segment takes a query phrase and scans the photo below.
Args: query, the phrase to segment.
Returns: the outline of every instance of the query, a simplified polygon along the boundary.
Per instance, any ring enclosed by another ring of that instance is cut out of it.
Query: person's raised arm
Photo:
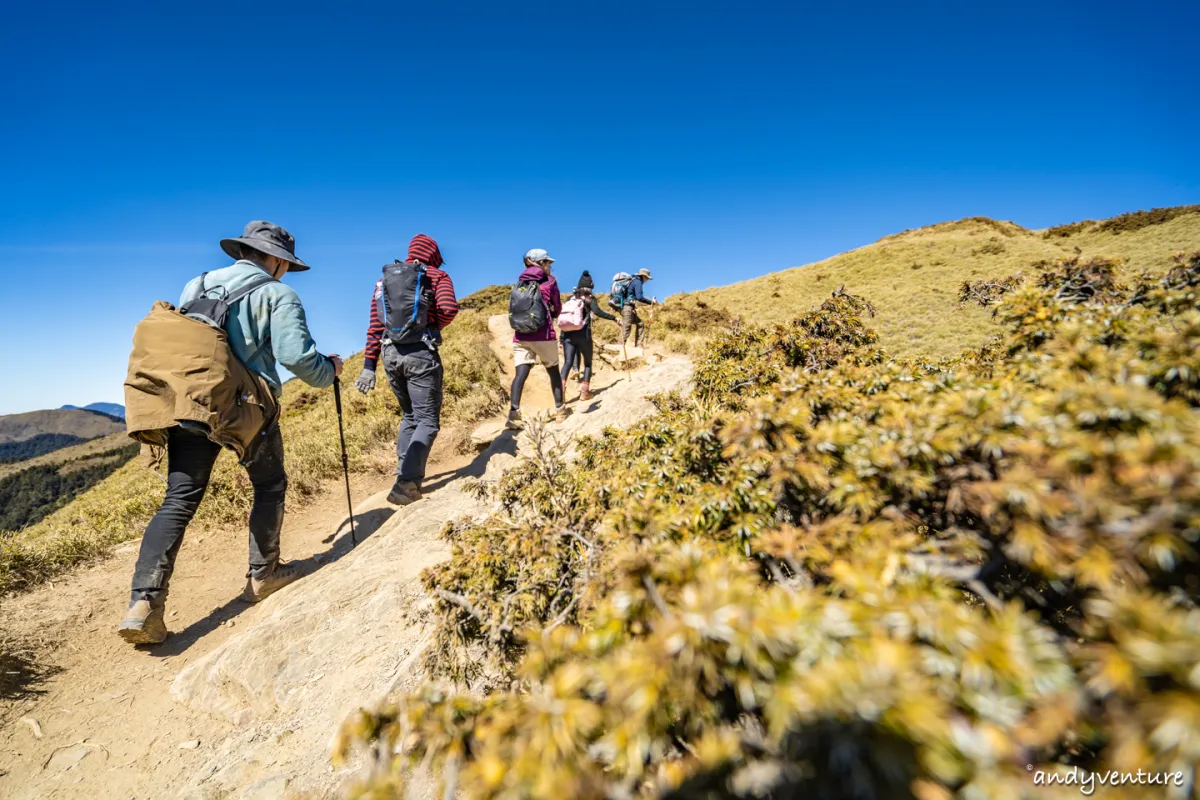
[[[271,315],[271,347],[277,361],[306,383],[316,388],[324,388],[330,386],[341,371],[342,361],[337,355],[324,356],[318,351],[309,331],[304,310],[298,299],[285,299],[273,307]]]
[[[591,298],[591,310],[594,315],[606,320],[617,321],[617,317],[602,310],[594,294]]]

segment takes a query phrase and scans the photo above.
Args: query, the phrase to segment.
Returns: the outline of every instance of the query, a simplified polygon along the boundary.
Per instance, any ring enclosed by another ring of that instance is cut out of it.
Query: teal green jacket
[[[277,361],[306,383],[317,388],[329,387],[334,381],[334,364],[318,351],[309,331],[304,310],[297,292],[288,285],[275,281],[259,288],[235,303],[230,309],[226,329],[232,350],[247,367],[264,378],[275,396],[281,396],[282,386],[276,367]],[[218,297],[212,290],[222,286],[230,293],[267,273],[251,261],[239,260],[231,266],[211,271],[202,277],[204,288],[210,297]],[[186,284],[180,299],[180,307],[201,295],[201,276]]]

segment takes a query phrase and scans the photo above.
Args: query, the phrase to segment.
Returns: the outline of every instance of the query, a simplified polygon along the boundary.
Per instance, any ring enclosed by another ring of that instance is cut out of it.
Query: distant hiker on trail
[[[558,322],[562,337],[565,367],[561,377],[565,387],[577,357],[582,358],[582,379],[580,387],[580,401],[591,400],[590,385],[593,357],[592,315],[615,322],[618,318],[601,309],[593,293],[594,280],[586,269],[582,274],[570,300],[565,304],[558,318]]]
[[[636,275],[631,276],[626,273],[618,273],[614,278],[609,301],[611,306],[621,311],[621,343],[625,345],[631,327],[636,327],[634,346],[640,346],[644,327],[636,308],[637,303],[652,305],[657,304],[656,300],[644,298],[643,287],[645,282],[651,280],[650,270],[642,268]]]
[[[343,368],[339,355],[321,355],[311,337],[299,295],[279,280],[288,272],[310,269],[295,254],[294,237],[284,229],[265,220],[248,223],[242,237],[220,240],[220,246],[236,263],[201,275],[184,287],[178,311],[160,300],[135,331],[126,385],[127,429],[134,438],[166,450],[169,473],[165,500],[144,531],[132,581],[131,604],[118,634],[133,644],[159,643],[167,637],[164,614],[169,583],[186,528],[204,496],[213,466],[224,445],[234,450],[247,471],[255,496],[249,519],[249,567],[243,599],[256,603],[300,577],[294,566],[280,562],[280,537],[288,482],[278,418],[281,387],[276,361],[314,388],[330,387]]]
[[[514,353],[515,375],[511,390],[510,411],[506,423],[506,429],[519,430],[522,425],[520,404],[523,387],[532,367],[539,362],[544,365],[550,378],[558,421],[564,421],[570,413],[563,400],[563,385],[558,366],[558,347],[553,323],[562,310],[562,300],[556,280],[550,273],[554,260],[542,249],[530,249],[523,258],[525,267],[510,295],[509,320],[514,330]]]
[[[438,348],[442,341],[441,333],[457,316],[459,308],[451,278],[443,269],[444,261],[436,240],[419,233],[411,241],[406,262],[397,261],[383,268],[383,277],[376,282],[371,303],[364,368],[354,385],[364,394],[372,390],[376,384],[375,368],[382,349],[385,374],[403,412],[396,445],[397,457],[396,480],[387,498],[391,504],[406,505],[420,499],[428,456],[440,429],[440,417],[443,401],[443,367]]]

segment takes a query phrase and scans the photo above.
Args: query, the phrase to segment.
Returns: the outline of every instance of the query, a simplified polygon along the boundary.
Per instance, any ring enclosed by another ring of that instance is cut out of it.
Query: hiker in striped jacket
[[[406,505],[420,499],[427,458],[440,429],[440,417],[443,399],[443,366],[437,349],[442,341],[441,333],[455,318],[459,310],[452,280],[443,268],[444,262],[437,242],[424,234],[417,234],[410,243],[407,262],[425,264],[425,273],[431,280],[435,300],[429,309],[426,335],[422,341],[409,344],[394,344],[384,337],[385,328],[381,311],[383,300],[383,280],[376,281],[371,302],[364,367],[354,386],[365,395],[375,387],[377,363],[381,357],[389,384],[401,407],[403,417],[397,436],[397,479],[387,499],[393,504]]]

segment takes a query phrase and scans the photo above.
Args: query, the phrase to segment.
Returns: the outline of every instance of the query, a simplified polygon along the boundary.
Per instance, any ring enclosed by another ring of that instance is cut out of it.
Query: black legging
[[[520,405],[524,384],[533,366],[532,364],[524,364],[516,367],[514,380],[512,385],[510,402],[513,409],[518,409]],[[546,368],[551,382],[554,400],[556,408],[563,407],[563,382],[557,365]]]
[[[564,332],[562,338],[564,353],[565,368],[562,375],[563,383],[567,382],[576,361],[577,355],[581,355],[583,362],[583,382],[590,383],[593,363],[593,343],[590,325],[580,330]]]

